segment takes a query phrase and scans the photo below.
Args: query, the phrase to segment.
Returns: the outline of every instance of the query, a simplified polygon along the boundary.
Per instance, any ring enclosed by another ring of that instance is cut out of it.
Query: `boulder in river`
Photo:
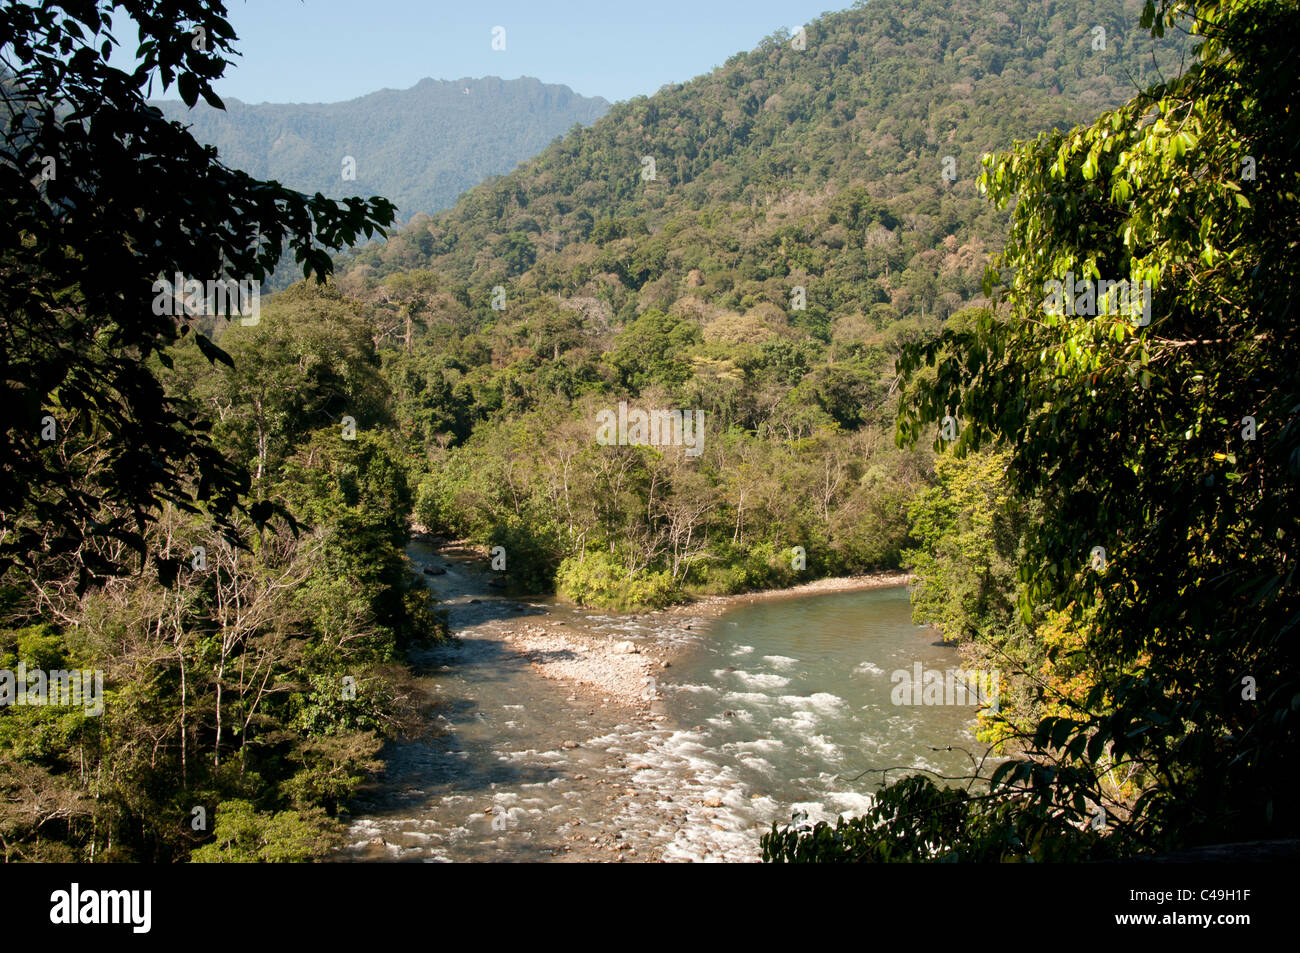
[[[423,571],[425,575],[434,576],[438,576],[446,574],[446,569],[439,567],[426,567]]]

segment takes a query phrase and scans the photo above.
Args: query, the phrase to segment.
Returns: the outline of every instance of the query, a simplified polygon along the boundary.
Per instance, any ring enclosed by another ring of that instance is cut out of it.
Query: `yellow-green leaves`
[[[1176,134],[1172,139],[1172,144],[1175,157],[1181,159],[1196,146],[1197,141],[1196,137],[1192,135],[1190,131],[1184,130]]]

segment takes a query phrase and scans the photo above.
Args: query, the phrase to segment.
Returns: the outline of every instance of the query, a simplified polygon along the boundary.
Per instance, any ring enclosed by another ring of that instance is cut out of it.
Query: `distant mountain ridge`
[[[438,80],[427,78],[406,90],[383,89],[355,99],[337,103],[251,104],[228,97],[225,113],[201,103],[192,110],[173,100],[155,102],[167,117],[187,124],[198,141],[216,146],[224,163],[262,179],[275,179],[294,189],[334,198],[381,195],[395,202],[401,220],[451,207],[462,193],[492,175],[507,173],[577,125],[588,125],[606,114],[611,104],[600,97],[583,97],[564,85],[546,84],[534,78],[507,80],[492,76],[478,79]],[[344,165],[347,158],[355,161],[354,170]]]

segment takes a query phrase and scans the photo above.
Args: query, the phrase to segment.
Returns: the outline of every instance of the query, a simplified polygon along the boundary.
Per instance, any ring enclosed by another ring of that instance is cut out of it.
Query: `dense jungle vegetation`
[[[1300,431],[1289,283],[1297,244],[1296,5],[1278,0],[870,1],[773,37],[710,74],[625,103],[503,176],[391,234],[392,203],[307,196],[224,167],[144,99],[151,72],[195,105],[233,53],[221,3],[189,0],[179,6],[214,39],[206,52],[147,16],[144,65],[132,76],[106,66],[93,42],[109,3],[5,9],[7,117],[0,186],[9,213],[0,255],[5,381],[15,412],[0,458],[0,667],[104,669],[105,714],[33,706],[0,711],[0,848],[7,859],[300,860],[323,855],[339,840],[339,814],[390,738],[418,723],[422,701],[403,652],[445,632],[402,552],[413,527],[505,551],[509,585],[604,607],[645,610],[690,598],[882,569],[916,572],[915,616],[1004,674],[1004,702],[980,732],[1013,758],[968,789],[912,777],[883,789],[869,815],[836,825],[773,827],[762,846],[773,861],[1038,860],[1118,856],[1228,840],[1294,837],[1296,680],[1294,547]],[[255,323],[150,310],[158,275],[264,276],[288,255],[308,279],[265,301]],[[698,448],[598,443],[597,419],[623,405],[703,413]],[[1044,283],[1067,275],[1151,283],[1149,325],[1106,307],[1045,311]]]

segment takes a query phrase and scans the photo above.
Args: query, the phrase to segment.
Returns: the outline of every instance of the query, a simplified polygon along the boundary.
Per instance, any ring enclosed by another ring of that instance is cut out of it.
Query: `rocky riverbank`
[[[647,709],[656,697],[655,674],[671,664],[663,647],[637,645],[631,641],[604,639],[531,620],[508,628],[503,633],[513,648],[544,678],[571,682],[580,693],[603,702]]]
[[[665,643],[651,644],[597,637],[543,616],[520,621],[501,632],[515,650],[544,678],[570,682],[577,692],[596,701],[647,710],[656,697],[655,674],[672,665],[672,645]],[[656,612],[629,614],[628,618],[647,622],[659,629],[680,627],[688,630],[703,617],[714,617],[738,605],[831,592],[847,592],[910,584],[913,576],[903,573],[883,573],[871,575],[822,579],[791,588],[705,598]],[[695,621],[683,621],[681,617],[689,617]]]
[[[822,593],[860,591],[911,584],[914,580],[913,574],[895,571],[872,574],[819,579],[794,587],[728,595],[708,596],[684,605],[668,608],[665,613],[717,616],[734,606]]]

